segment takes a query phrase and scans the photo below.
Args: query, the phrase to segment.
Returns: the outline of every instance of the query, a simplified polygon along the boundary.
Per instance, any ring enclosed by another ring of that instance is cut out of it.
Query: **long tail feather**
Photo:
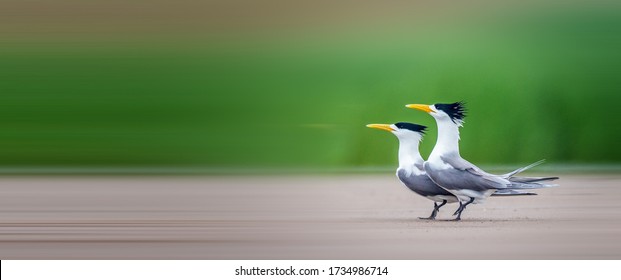
[[[543,160],[540,160],[527,166],[519,168],[511,172],[501,175],[500,176],[504,178],[510,178],[517,174],[536,166],[537,166],[545,162],[545,159],[541,159]]]
[[[511,182],[528,183],[544,182],[547,181],[551,181],[559,179],[559,177],[513,177],[509,178],[510,183]]]
[[[538,195],[535,193],[522,191],[518,190],[508,189],[503,189],[495,192],[492,196],[502,196],[500,197],[509,196],[517,196],[534,195]]]
[[[538,182],[532,183],[512,182],[512,184],[508,186],[507,185],[507,189],[537,189],[553,187],[559,186],[556,184],[546,184]]]

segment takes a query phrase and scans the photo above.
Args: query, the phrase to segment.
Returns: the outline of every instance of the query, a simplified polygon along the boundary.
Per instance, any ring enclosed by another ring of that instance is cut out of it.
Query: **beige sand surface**
[[[540,191],[538,196],[491,198],[484,204],[469,207],[461,222],[425,221],[416,218],[430,214],[432,203],[412,193],[400,184],[394,176],[363,175],[329,176],[174,177],[3,177],[0,181],[0,258],[5,259],[617,259],[621,258],[621,175],[562,176],[559,187]],[[457,206],[453,204],[442,209],[439,219],[448,219]]]

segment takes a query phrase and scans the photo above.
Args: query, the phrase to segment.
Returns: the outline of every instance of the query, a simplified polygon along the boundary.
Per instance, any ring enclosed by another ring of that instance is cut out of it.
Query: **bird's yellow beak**
[[[418,104],[409,104],[405,106],[408,108],[420,110],[427,113],[433,112],[430,105]]]
[[[388,131],[393,133],[394,129],[392,129],[390,125],[386,124],[368,124],[367,127],[372,128]]]

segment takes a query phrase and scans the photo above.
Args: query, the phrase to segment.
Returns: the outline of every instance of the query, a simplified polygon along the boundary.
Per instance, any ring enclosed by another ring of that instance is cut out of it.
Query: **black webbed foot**
[[[459,221],[462,219],[460,218],[463,211],[465,210],[468,205],[474,202],[474,198],[470,198],[470,200],[466,203],[462,205],[460,200],[460,206],[454,215],[458,215],[457,216],[453,221]]]
[[[439,209],[447,203],[447,200],[443,200],[443,201],[439,206],[435,201],[434,204],[434,208],[430,216],[428,217],[419,217],[419,219],[424,220],[435,220],[436,217],[439,212]]]
[[[438,207],[437,203],[434,202],[434,207],[432,212],[430,216],[426,218],[422,217],[419,217],[419,219],[426,220],[434,220],[437,215],[439,207]]]

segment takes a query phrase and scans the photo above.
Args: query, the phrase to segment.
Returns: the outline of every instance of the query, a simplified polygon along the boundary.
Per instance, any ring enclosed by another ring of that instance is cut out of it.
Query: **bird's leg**
[[[443,200],[443,202],[439,205],[438,206],[436,202],[434,202],[434,208],[430,216],[426,218],[422,217],[419,217],[419,219],[432,220],[434,220],[438,213],[440,208],[446,204],[447,202],[447,200]]]
[[[439,207],[435,201],[434,203],[434,208],[430,216],[425,218],[426,217],[419,217],[419,219],[428,220],[434,220],[438,212]]]
[[[447,200],[443,200],[443,202],[441,204],[437,206],[436,210],[440,211],[438,210],[447,203]],[[434,204],[435,206],[435,203]]]
[[[474,198],[470,198],[470,200],[466,203],[460,206],[459,211],[457,214],[457,217],[452,221],[460,221],[461,219],[461,215],[464,210],[465,210],[466,206],[474,202]]]
[[[462,211],[463,205],[464,204],[460,201],[462,200],[459,201],[459,206],[457,210],[454,212],[453,216],[457,215],[458,214]]]

